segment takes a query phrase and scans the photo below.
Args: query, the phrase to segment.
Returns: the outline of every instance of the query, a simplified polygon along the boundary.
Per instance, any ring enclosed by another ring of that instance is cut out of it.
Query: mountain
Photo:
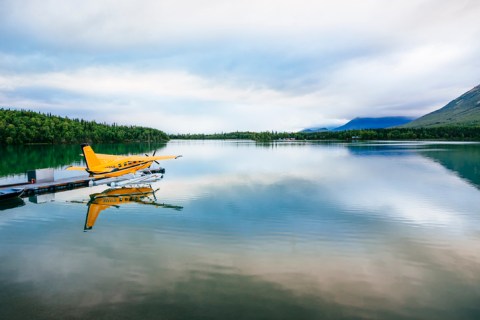
[[[299,132],[304,133],[308,133],[323,132],[328,131],[328,129],[324,127],[315,127],[313,128],[308,128],[304,129],[301,131]]]
[[[396,117],[391,117],[369,118],[362,118],[358,117],[350,121],[344,125],[333,129],[333,131],[355,130],[360,129],[370,129],[385,128],[397,126],[405,124],[413,120],[412,118],[398,116]]]
[[[456,99],[450,102],[442,108],[419,118],[401,127],[411,128],[428,127],[457,126],[480,126],[480,85],[479,85],[465,93]]]

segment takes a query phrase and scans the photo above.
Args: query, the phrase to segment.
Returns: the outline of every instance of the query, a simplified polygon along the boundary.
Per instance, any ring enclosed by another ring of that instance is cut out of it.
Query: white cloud
[[[154,119],[160,119],[164,129],[173,132],[185,131],[194,128],[198,128],[195,132],[239,129],[268,130],[295,129],[295,126],[301,126],[303,121],[322,98],[313,94],[290,94],[269,88],[252,86],[240,87],[232,83],[220,82],[183,72],[175,71],[142,72],[126,69],[100,67],[77,70],[69,73],[61,72],[0,76],[0,90],[7,91],[21,90],[23,88],[50,88],[62,90],[89,97],[90,103],[101,105],[101,112],[110,113],[109,118],[123,123],[137,123],[151,126]],[[195,101],[197,106],[185,107],[191,101]],[[132,111],[138,116],[132,121]],[[60,104],[68,101],[59,101]]]
[[[458,37],[458,28],[464,28],[462,34],[478,32],[478,27],[475,23],[480,7],[472,1],[396,1],[370,0],[358,1],[354,0],[324,1],[305,0],[299,1],[288,0],[202,1],[181,0],[145,1],[103,1],[87,0],[80,2],[72,0],[47,0],[33,1],[5,1],[5,24],[12,26],[21,26],[22,32],[36,35],[40,39],[53,43],[80,46],[123,46],[143,44],[156,44],[160,41],[176,42],[186,40],[223,37],[263,36],[274,37],[282,41],[291,41],[299,37],[313,39],[319,35],[345,33],[353,33],[363,38],[373,37],[389,38],[430,36],[435,38]],[[443,34],[437,33],[439,28]]]
[[[398,115],[419,116],[442,106],[479,82],[480,26],[478,22],[480,6],[479,2],[418,0],[414,1],[349,0],[333,1],[281,1],[265,0],[232,2],[220,1],[81,1],[3,1],[0,13],[0,35],[7,39],[0,46],[0,104],[19,107],[56,108],[78,114],[77,109],[86,109],[90,118],[100,114],[110,114],[107,120],[155,126],[163,119],[161,128],[168,131],[295,130],[314,125],[334,125],[358,116],[375,116]],[[128,116],[133,108],[139,116],[137,120]]]
[[[374,114],[389,116],[401,114],[412,116],[419,116],[439,108],[471,88],[472,84],[479,80],[477,75],[469,71],[470,68],[479,68],[480,64],[466,65],[462,61],[473,61],[476,52],[468,49],[445,45],[425,45],[387,55],[353,59],[340,66],[329,78],[329,83],[324,92],[329,95],[338,96],[341,106],[341,114],[346,116],[354,114],[361,116],[370,116]],[[456,78],[452,82],[452,71]]]

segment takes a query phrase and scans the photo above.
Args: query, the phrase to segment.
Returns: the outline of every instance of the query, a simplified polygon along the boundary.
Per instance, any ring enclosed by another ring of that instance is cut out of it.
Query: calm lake
[[[7,319],[330,319],[480,319],[480,143],[402,142],[342,143],[286,142],[263,144],[247,141],[172,141],[165,145],[92,145],[98,153],[141,154],[182,154],[184,158],[160,163],[167,170],[164,179],[154,184],[141,196],[121,196],[105,185],[27,198],[14,203],[0,204],[0,319]],[[70,164],[81,164],[80,146],[32,146],[0,148],[1,184],[23,180],[25,170],[54,166],[57,178],[67,176],[61,169]]]

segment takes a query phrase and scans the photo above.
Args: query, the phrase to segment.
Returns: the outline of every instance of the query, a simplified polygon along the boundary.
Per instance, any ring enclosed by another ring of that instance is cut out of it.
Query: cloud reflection
[[[43,208],[29,203],[23,207],[30,211],[30,218],[1,229],[0,240],[22,230],[32,229],[37,241],[28,245],[28,253],[14,236],[12,245],[18,251],[4,252],[0,276],[14,294],[19,286],[26,286],[37,303],[47,305],[74,305],[74,311],[82,315],[103,315],[110,306],[115,314],[141,313],[144,317],[193,315],[198,317],[223,318],[241,306],[240,318],[252,318],[255,314],[276,318],[291,318],[292,313],[301,318],[331,317],[336,318],[428,318],[449,319],[456,316],[465,318],[478,313],[474,301],[478,296],[475,290],[480,283],[479,218],[475,211],[479,204],[478,190],[437,163],[417,154],[414,148],[407,148],[407,155],[373,153],[361,156],[351,152],[343,144],[279,144],[260,149],[252,143],[221,142],[172,142],[164,152],[182,151],[184,159],[168,165],[166,178],[158,185],[161,189],[157,195],[166,201],[184,206],[182,214],[156,214],[153,208],[133,203],[109,215],[102,223],[102,231],[85,234],[77,231],[86,207],[75,204],[45,204],[58,215],[48,222],[49,230],[37,229]]]

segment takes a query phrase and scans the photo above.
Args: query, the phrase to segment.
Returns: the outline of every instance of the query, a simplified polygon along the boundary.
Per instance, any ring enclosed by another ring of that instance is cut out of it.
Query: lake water
[[[262,144],[246,141],[173,141],[161,146],[135,145],[92,146],[99,152],[135,153],[182,154],[183,159],[161,162],[167,171],[163,180],[151,186],[157,192],[131,190],[122,196],[105,186],[86,188],[29,198],[6,205],[0,203],[0,319],[7,319],[304,319],[480,319],[480,144],[410,142],[338,143],[291,142]],[[3,148],[1,152],[1,182],[22,180],[26,168],[56,166],[56,176],[66,175],[60,169],[66,165],[80,163],[80,146],[32,146]]]

